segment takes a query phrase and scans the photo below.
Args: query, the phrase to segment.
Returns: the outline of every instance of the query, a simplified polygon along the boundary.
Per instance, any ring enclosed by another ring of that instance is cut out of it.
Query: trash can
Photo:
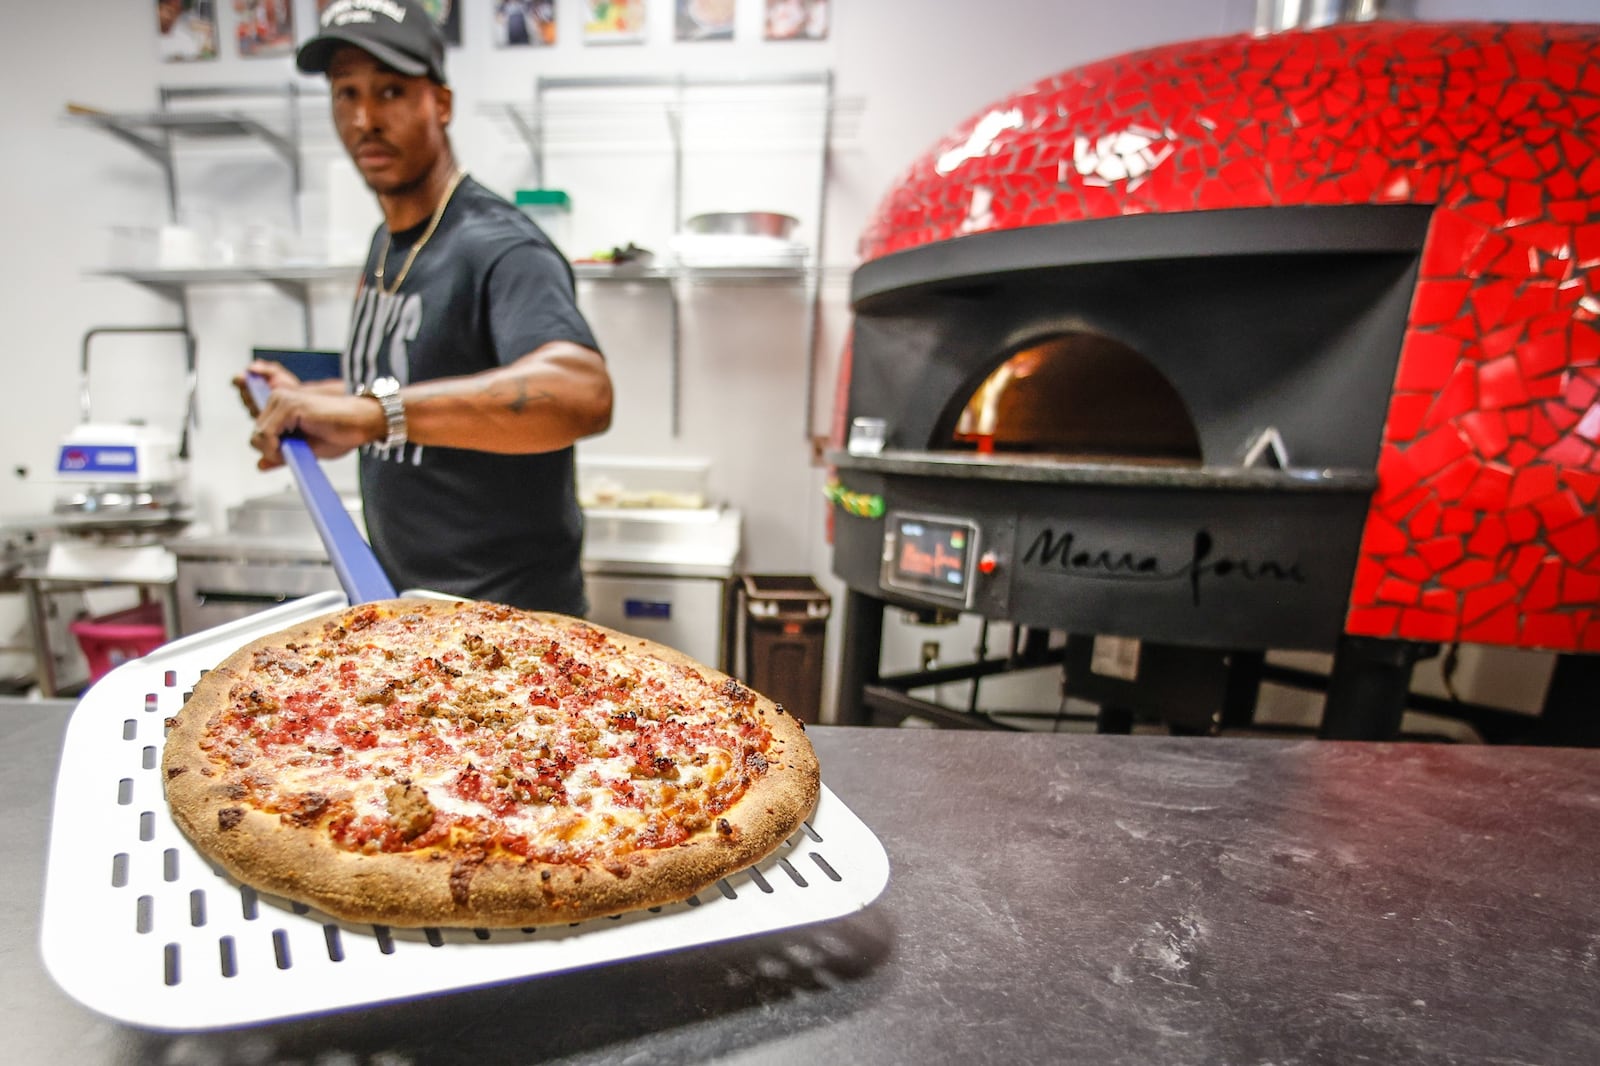
[[[755,690],[777,702],[803,722],[818,723],[822,704],[823,660],[826,626],[831,610],[831,597],[808,575],[742,575],[741,582],[743,641],[743,679]]]
[[[151,602],[100,617],[71,622],[68,628],[76,638],[88,663],[91,682],[97,681],[123,662],[142,657],[167,642],[161,603]]]

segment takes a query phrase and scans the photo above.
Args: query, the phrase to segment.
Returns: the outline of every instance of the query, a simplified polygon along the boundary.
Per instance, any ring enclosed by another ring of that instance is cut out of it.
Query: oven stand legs
[[[1600,655],[1584,654],[1563,654],[1557,656],[1553,672],[1547,688],[1541,715],[1531,734],[1523,742],[1551,745],[1600,747]]]
[[[1322,739],[1345,740],[1397,740],[1409,695],[1414,664],[1438,653],[1438,645],[1395,640],[1343,635],[1336,646],[1319,735]]]
[[[1126,735],[1131,734],[1135,719],[1134,711],[1130,708],[1108,704],[1100,704],[1095,717],[1095,732],[1099,734],[1107,734]]]
[[[871,713],[866,703],[865,692],[868,686],[876,686],[881,676],[881,650],[885,602],[849,588],[846,592],[838,693],[835,720],[840,725],[871,725]]]

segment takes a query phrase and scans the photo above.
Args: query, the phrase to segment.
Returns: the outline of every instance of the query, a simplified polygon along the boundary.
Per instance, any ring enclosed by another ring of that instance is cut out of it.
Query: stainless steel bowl
[[[786,214],[762,211],[746,211],[742,212],[717,212],[701,214],[689,218],[685,224],[685,231],[692,234],[717,235],[765,236],[781,239],[789,238],[799,223],[798,219]]]

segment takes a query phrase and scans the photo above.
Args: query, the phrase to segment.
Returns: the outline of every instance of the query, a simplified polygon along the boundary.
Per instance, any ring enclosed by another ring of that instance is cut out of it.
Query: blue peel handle
[[[338,495],[333,489],[307,441],[294,436],[285,436],[281,441],[282,454],[331,560],[336,574],[351,604],[394,598],[396,590],[367,543],[355,526]],[[249,373],[246,384],[259,410],[266,405],[270,390],[264,378]]]

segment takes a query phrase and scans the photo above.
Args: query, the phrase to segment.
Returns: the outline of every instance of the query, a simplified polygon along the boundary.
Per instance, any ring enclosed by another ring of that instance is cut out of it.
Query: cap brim
[[[336,50],[342,46],[351,46],[366,52],[386,65],[407,76],[423,76],[431,73],[427,64],[401,54],[379,43],[361,39],[338,29],[332,29],[323,32],[305,43],[297,52],[296,63],[299,70],[305,73],[325,73]]]

